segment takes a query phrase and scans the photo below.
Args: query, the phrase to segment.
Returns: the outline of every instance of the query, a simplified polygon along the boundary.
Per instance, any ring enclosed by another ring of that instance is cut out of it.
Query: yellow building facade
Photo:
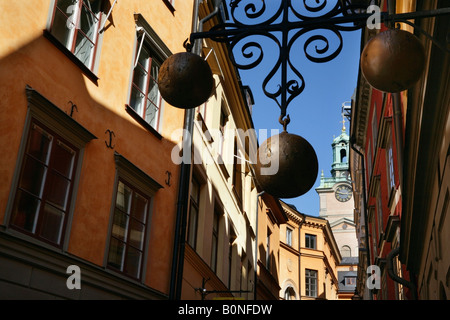
[[[280,273],[279,277],[280,281],[280,298],[287,300],[316,300],[320,299],[333,300],[337,300],[339,287],[337,274],[338,266],[341,260],[341,256],[328,221],[322,218],[307,215],[299,212],[292,206],[282,201],[282,205],[288,217],[288,222],[280,226]]]

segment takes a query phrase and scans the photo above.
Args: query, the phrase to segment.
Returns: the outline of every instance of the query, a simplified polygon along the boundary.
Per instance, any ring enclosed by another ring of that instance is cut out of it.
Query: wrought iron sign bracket
[[[315,6],[307,5],[305,0],[296,2],[291,0],[280,1],[280,6],[272,16],[266,19],[268,9],[264,0],[260,1],[260,9],[253,3],[248,3],[244,6],[239,6],[241,0],[230,0],[231,22],[225,22],[215,25],[208,31],[193,32],[183,45],[189,53],[198,39],[207,39],[228,44],[230,49],[230,57],[236,68],[243,70],[249,70],[260,64],[264,55],[261,43],[248,37],[255,36],[263,36],[277,45],[279,49],[278,60],[263,81],[262,89],[265,95],[276,102],[281,111],[279,122],[285,130],[290,120],[287,110],[289,103],[296,97],[301,94],[305,87],[305,82],[303,76],[295,67],[290,57],[290,52],[296,41],[302,36],[306,37],[303,48],[306,58],[313,62],[320,63],[331,61],[339,55],[343,47],[343,40],[341,32],[359,30],[366,26],[368,20],[374,18],[374,12],[368,14],[366,6],[353,4],[348,0],[340,0],[330,9],[329,2],[317,0]],[[395,14],[380,12],[378,18],[380,23],[384,23],[392,28],[398,23],[407,23],[423,33],[442,49],[449,51],[437,42],[422,29],[408,20],[434,17],[450,14],[450,8],[443,8],[434,10]],[[269,91],[268,86],[269,81],[281,71],[281,77],[278,89],[274,92]],[[240,59],[245,62],[237,62],[234,48],[240,48]],[[338,39],[337,46],[332,49],[330,35]],[[241,20],[249,21],[253,23],[245,23]],[[291,17],[297,18],[294,22]]]
[[[201,295],[203,300],[205,299],[207,295],[212,294],[219,294],[226,293],[224,294],[239,293],[239,294],[246,293],[251,293],[255,291],[251,290],[206,290],[205,288],[206,282],[207,282],[211,279],[209,278],[207,279],[203,278],[202,281],[202,287],[200,288],[194,288],[194,290],[199,292]]]

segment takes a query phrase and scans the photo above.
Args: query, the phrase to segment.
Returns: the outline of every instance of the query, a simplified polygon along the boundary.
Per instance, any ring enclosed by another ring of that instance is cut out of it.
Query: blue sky
[[[290,103],[287,109],[291,121],[287,128],[289,133],[300,135],[310,142],[316,152],[319,163],[319,171],[315,185],[309,192],[297,198],[281,199],[287,203],[295,205],[300,212],[312,215],[319,215],[319,198],[315,188],[319,186],[321,171],[327,177],[331,176],[332,150],[331,145],[333,138],[341,133],[342,123],[341,107],[344,102],[350,101],[356,87],[360,55],[360,30],[351,32],[342,32],[343,42],[343,48],[340,54],[332,61],[325,63],[315,63],[306,59],[301,45],[293,45],[290,55],[295,66],[304,78],[306,86],[303,92]],[[278,49],[261,36],[255,39],[263,46],[264,60],[254,69],[240,71],[243,85],[249,85],[254,96],[253,119],[256,130],[267,129],[270,136],[270,129],[283,129],[278,122],[280,110],[277,104],[271,99],[265,96],[262,90],[262,82],[278,57]],[[272,82],[272,88],[278,84],[279,77]],[[337,41],[330,37],[331,45],[335,45]],[[347,131],[350,123],[346,122]]]

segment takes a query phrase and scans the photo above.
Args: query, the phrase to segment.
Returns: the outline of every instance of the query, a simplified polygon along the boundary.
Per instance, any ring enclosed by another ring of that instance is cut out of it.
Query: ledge
[[[158,132],[148,123],[140,116],[135,112],[133,108],[132,109],[129,105],[125,105],[126,110],[128,114],[142,126],[155,136],[157,138],[161,141],[162,137],[160,133]]]
[[[164,3],[171,12],[173,15],[175,11],[175,10],[174,6],[171,4],[169,0],[163,0]]]

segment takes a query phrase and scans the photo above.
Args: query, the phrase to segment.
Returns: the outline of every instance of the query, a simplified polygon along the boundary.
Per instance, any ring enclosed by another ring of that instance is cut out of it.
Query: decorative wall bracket
[[[293,99],[302,93],[305,87],[305,79],[292,61],[292,48],[297,48],[299,39],[305,39],[303,43],[303,53],[308,60],[317,63],[324,63],[332,60],[339,55],[343,47],[343,40],[341,32],[358,30],[364,28],[374,13],[366,12],[370,1],[360,0],[297,0],[260,1],[242,0],[221,0],[227,20],[214,26],[208,31],[191,33],[190,37],[185,43],[186,50],[191,51],[196,40],[208,38],[214,41],[228,43],[230,50],[230,57],[233,63],[238,69],[247,70],[254,68],[262,62],[264,55],[264,51],[260,41],[256,40],[253,36],[259,36],[273,43],[278,49],[278,57],[274,57],[274,65],[263,81],[262,89],[265,95],[276,102],[281,111],[279,121],[285,129],[290,120],[286,114],[288,106]],[[435,10],[398,14],[390,14],[386,12],[380,12],[378,17],[381,22],[393,27],[396,23],[406,23],[418,27],[407,20],[450,14],[450,8],[444,8]],[[268,83],[276,76],[280,76],[280,83],[276,91],[268,90]],[[229,7],[231,15],[227,12]]]

